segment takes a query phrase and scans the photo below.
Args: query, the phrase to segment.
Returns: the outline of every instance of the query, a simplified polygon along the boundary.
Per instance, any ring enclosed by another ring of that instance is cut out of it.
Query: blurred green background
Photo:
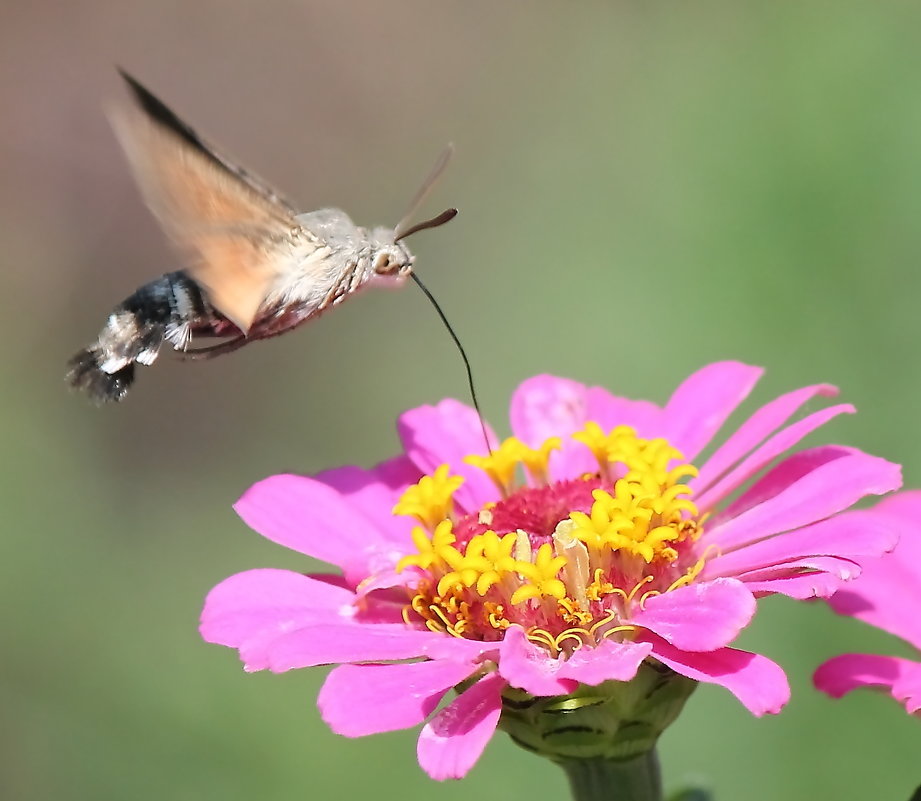
[[[690,371],[714,359],[737,358],[769,368],[753,403],[806,383],[834,381],[861,412],[815,437],[855,445],[905,464],[907,485],[921,485],[919,302],[921,295],[921,6],[914,2],[422,2],[38,2],[6,1],[0,10],[0,236],[3,257],[3,529],[0,558],[2,624],[0,794],[3,799],[291,799],[345,797],[545,799],[566,797],[562,773],[497,737],[467,780],[436,786],[417,769],[413,731],[347,742],[320,722],[314,699],[325,670],[245,676],[234,652],[200,642],[195,628],[203,595],[222,577],[254,566],[310,566],[246,529],[230,505],[250,483],[274,472],[374,463],[397,451],[394,421],[400,410],[447,396],[466,397],[462,367],[434,313],[417,291],[368,293],[301,331],[197,367],[164,358],[120,407],[95,409],[63,387],[63,362],[95,334],[111,307],[138,285],[179,265],[137,194],[103,110],[125,98],[113,65],[132,71],[190,121],[306,209],[339,204],[359,222],[393,224],[444,142],[456,141],[459,154],[429,207],[459,206],[456,222],[413,240],[419,269],[460,333],[474,362],[486,411],[505,434],[508,394],[525,376],[549,371],[661,402]],[[794,697],[781,716],[756,721],[725,691],[703,686],[661,743],[667,786],[700,781],[723,799],[879,798],[900,801],[921,781],[921,726],[890,700],[864,693],[834,703],[811,689],[810,673],[826,656],[851,649],[902,653],[899,643],[814,605],[767,601],[740,644],[772,656],[789,671]]]

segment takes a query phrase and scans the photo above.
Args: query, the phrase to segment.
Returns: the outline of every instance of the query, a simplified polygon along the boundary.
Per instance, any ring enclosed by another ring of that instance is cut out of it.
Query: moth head
[[[446,166],[453,152],[453,146],[449,145],[440,156],[433,169],[416,194],[403,218],[393,229],[378,227],[370,232],[369,240],[372,248],[371,269],[378,282],[401,283],[412,274],[414,258],[404,243],[405,239],[420,231],[440,226],[451,220],[457,213],[456,209],[448,209],[435,217],[412,225],[411,219]]]
[[[394,234],[392,229],[378,228],[371,231],[372,253],[372,269],[375,276],[391,278],[404,279],[411,273],[414,257],[403,242],[394,242]]]

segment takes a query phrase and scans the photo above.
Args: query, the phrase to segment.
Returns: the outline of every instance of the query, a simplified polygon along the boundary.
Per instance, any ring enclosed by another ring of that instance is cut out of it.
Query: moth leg
[[[237,350],[252,340],[243,334],[224,342],[209,346],[200,348],[188,349],[182,352],[179,357],[181,360],[188,361],[207,360]]]
[[[232,352],[255,340],[271,338],[282,334],[304,322],[306,318],[295,318],[279,313],[276,317],[260,321],[249,331],[248,335],[240,335],[227,341],[203,348],[187,349],[179,356],[184,360],[205,360]],[[361,281],[357,262],[351,262],[344,269],[336,282],[310,316],[311,318],[317,316],[331,306],[336,304],[357,288]]]
[[[318,305],[316,311],[321,312],[331,305],[335,304],[352,291],[353,287],[351,286],[357,275],[357,262],[351,262],[345,268],[322,302]]]

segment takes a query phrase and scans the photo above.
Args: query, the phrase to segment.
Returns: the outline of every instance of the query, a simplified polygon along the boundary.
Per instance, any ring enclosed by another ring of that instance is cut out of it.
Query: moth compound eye
[[[383,252],[379,252],[375,257],[373,265],[373,270],[378,273],[386,273],[391,271],[394,265],[391,264],[389,253]]]

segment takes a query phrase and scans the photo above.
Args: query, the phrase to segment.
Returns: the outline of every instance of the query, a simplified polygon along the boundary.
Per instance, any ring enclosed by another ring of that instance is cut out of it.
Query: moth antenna
[[[411,277],[433,306],[454,342],[462,358],[466,371],[468,385],[473,405],[478,417],[488,453],[492,456],[493,452],[483,415],[481,411],[476,391],[470,362],[462,345],[457,335],[440,306],[432,294],[420,279],[417,273],[414,271],[410,273]]]
[[[455,208],[450,208],[435,217],[413,225],[395,237],[394,242],[397,242],[410,236],[420,231],[441,226],[453,219],[459,211]]]
[[[408,235],[407,230],[411,219],[424,201],[447,166],[454,153],[454,143],[449,143],[439,156],[430,172],[421,185],[410,203],[407,211],[394,229],[395,239],[397,240]]]

